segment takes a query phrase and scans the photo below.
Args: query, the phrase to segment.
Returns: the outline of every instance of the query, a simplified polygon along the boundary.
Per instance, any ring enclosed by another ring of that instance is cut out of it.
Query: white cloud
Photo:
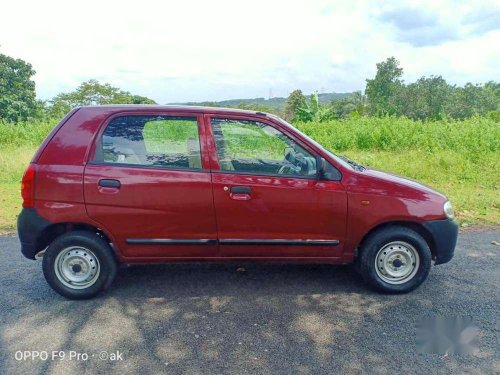
[[[422,75],[439,74],[452,83],[477,82],[500,79],[498,42],[500,31],[495,28],[499,7],[498,2],[482,3],[419,1],[390,2],[348,1],[281,1],[277,0],[229,1],[102,1],[90,0],[74,5],[66,1],[17,1],[1,5],[0,52],[31,62],[38,73],[35,77],[39,97],[47,99],[62,91],[71,90],[83,81],[91,78],[110,83],[137,94],[149,96],[161,103],[245,97],[267,96],[271,87],[275,96],[285,96],[296,87],[308,92],[318,89],[341,92],[364,89],[365,79],[374,75],[375,63],[393,55],[400,60],[409,82]]]

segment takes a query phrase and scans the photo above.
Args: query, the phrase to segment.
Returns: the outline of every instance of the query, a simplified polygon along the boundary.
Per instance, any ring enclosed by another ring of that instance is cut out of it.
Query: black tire
[[[361,276],[368,285],[379,292],[388,293],[406,293],[415,289],[425,281],[429,273],[432,260],[431,252],[427,243],[421,235],[415,231],[406,227],[398,226],[388,226],[373,233],[364,241],[360,249],[359,259],[357,259],[359,272]],[[397,241],[402,241],[412,246],[418,254],[419,260],[418,268],[414,276],[400,284],[392,284],[385,281],[377,272],[375,264],[378,252],[387,245]]]
[[[65,297],[71,299],[87,299],[93,297],[110,286],[116,275],[117,265],[112,249],[106,241],[95,233],[84,231],[75,231],[66,233],[56,238],[49,246],[45,252],[42,265],[45,278],[48,283],[56,292]],[[59,254],[66,249],[74,246],[81,247],[89,250],[97,259],[100,271],[93,284],[82,289],[74,289],[64,284],[58,277],[56,273],[56,260]]]

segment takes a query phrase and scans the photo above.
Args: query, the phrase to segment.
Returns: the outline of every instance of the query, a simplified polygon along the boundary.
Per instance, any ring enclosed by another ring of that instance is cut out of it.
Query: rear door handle
[[[100,187],[109,188],[114,188],[118,189],[122,186],[121,185],[120,181],[113,179],[102,179],[100,180],[99,180],[98,184]]]
[[[252,190],[251,187],[247,186],[234,186],[230,188],[232,194],[251,194]]]

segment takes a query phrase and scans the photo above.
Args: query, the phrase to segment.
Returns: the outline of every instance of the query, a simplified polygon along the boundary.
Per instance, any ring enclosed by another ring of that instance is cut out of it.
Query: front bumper
[[[18,234],[21,244],[21,251],[24,256],[29,259],[35,259],[35,255],[42,250],[43,242],[42,233],[51,223],[39,215],[34,208],[23,208],[18,218],[17,225]]]
[[[423,225],[431,235],[433,240],[434,245],[435,265],[446,263],[452,259],[456,245],[458,233],[458,225],[454,220],[448,219],[428,221],[423,224]]]

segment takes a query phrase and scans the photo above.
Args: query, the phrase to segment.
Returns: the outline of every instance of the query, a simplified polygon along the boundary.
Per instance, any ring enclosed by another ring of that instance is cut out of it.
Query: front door
[[[341,255],[346,229],[347,201],[346,193],[340,181],[324,181],[317,178],[315,154],[291,134],[287,134],[275,124],[261,119],[257,120],[241,117],[230,117],[206,116],[206,131],[212,140],[210,147],[212,162],[212,182],[221,255],[226,257],[299,258],[324,257],[337,257]]]
[[[84,184],[85,200],[88,215],[104,229],[111,233],[123,255],[132,258],[145,258],[205,257],[217,256],[217,238],[211,182],[208,160],[203,160],[200,131],[203,135],[203,116],[197,115],[164,113],[160,114],[133,114],[115,115],[105,126],[98,135],[92,159],[85,168]]]

